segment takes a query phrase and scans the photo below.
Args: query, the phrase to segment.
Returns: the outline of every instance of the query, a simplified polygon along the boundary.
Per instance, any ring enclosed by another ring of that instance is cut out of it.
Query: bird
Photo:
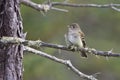
[[[78,48],[77,49],[81,48],[85,48],[86,47],[85,36],[80,27],[78,23],[73,23],[69,25],[68,26],[68,30],[66,34],[65,35],[65,40],[68,47],[69,48],[74,49]],[[81,56],[84,57],[88,58],[87,57],[87,55],[85,51],[79,51],[81,52]]]

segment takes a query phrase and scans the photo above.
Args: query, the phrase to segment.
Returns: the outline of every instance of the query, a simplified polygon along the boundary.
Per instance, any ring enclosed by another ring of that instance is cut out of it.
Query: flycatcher
[[[65,37],[66,41],[68,47],[73,49],[74,47],[74,49],[77,48],[77,49],[81,48],[85,48],[86,46],[85,37],[84,39],[84,34],[80,28],[80,27],[77,23],[73,23],[70,25],[68,25],[68,31],[66,35],[65,33]],[[81,56],[83,57],[87,57],[86,53],[83,51],[81,51]]]

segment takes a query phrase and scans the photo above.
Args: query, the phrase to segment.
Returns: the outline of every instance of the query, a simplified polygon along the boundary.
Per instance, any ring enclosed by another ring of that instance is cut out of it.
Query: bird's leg
[[[68,48],[69,49],[73,51],[77,51],[79,49],[77,47],[73,45],[69,45]]]

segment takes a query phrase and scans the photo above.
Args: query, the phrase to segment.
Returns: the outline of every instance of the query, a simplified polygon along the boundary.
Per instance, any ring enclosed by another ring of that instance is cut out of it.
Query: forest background
[[[114,10],[110,8],[100,8],[80,7],[77,8],[73,7],[65,7],[57,6],[60,8],[66,9],[70,11],[68,12],[64,12],[52,10],[49,11],[43,15],[38,11],[32,9],[23,5],[21,5],[22,19],[23,17],[24,32],[27,32],[27,39],[34,40],[40,39],[41,41],[52,43],[65,45],[64,35],[67,31],[67,25],[68,25],[74,22],[79,24],[84,32],[86,36],[85,37],[87,44],[89,47],[94,48],[98,50],[108,51],[113,48],[113,52],[120,52],[120,24],[120,12]],[[100,72],[101,74],[98,76],[100,80],[120,80],[120,75],[119,77],[120,71],[120,59],[118,58],[108,58],[108,60],[107,61],[105,57],[96,56],[92,54],[88,54],[88,59],[84,59],[80,57],[80,54],[67,51],[63,51],[63,49],[60,53],[59,50],[55,49],[45,48],[41,48],[41,50],[45,52],[63,59],[70,59],[73,65],[77,68],[84,73],[89,74]],[[25,53],[24,60],[24,80],[75,80],[79,80],[80,77],[75,74],[70,70],[68,69],[63,65],[44,58],[36,55],[30,54]],[[119,5],[120,1],[118,0],[69,0],[68,2],[72,3],[91,4],[89,3],[99,4],[103,4],[118,3]],[[40,3],[44,3],[46,1],[44,0],[31,0],[34,2]],[[63,0],[53,0],[51,1],[63,2]]]

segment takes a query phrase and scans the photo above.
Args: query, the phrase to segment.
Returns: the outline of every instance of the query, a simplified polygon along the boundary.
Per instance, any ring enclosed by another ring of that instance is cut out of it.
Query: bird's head
[[[74,30],[79,30],[80,28],[78,24],[76,23],[71,23],[73,24],[69,25],[68,26],[69,31]]]

